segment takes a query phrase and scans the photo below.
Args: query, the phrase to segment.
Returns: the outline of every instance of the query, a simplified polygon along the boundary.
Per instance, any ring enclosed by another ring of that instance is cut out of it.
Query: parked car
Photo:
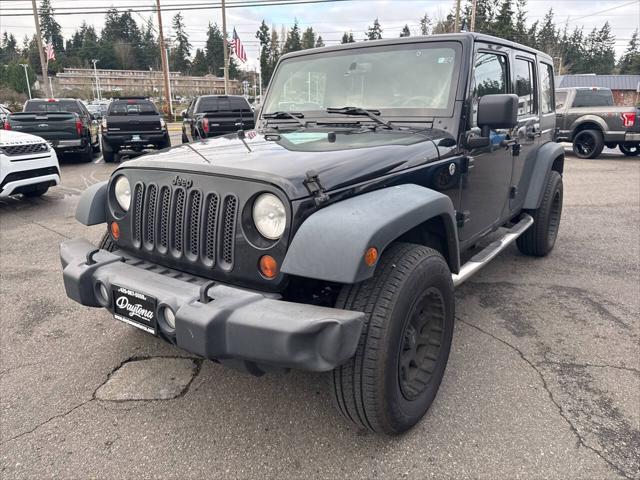
[[[127,97],[112,101],[102,121],[102,151],[105,162],[111,162],[115,161],[119,152],[126,149],[139,152],[145,149],[163,149],[171,146],[170,138],[166,124],[160,113],[153,102],[144,97]]]
[[[87,108],[92,115],[98,120],[100,120],[105,116],[108,109],[108,105],[106,104],[90,104],[86,106],[88,107]]]
[[[7,106],[0,104],[0,129],[3,129],[4,127],[5,122],[9,114],[12,113],[11,111]]]
[[[615,106],[613,94],[609,88],[591,88],[575,87],[558,89],[556,93],[557,106],[558,141],[572,142],[575,155],[581,158],[597,158],[602,152],[605,146],[612,148],[618,147],[622,153],[628,156],[637,156],[640,152],[640,108],[635,107]]]
[[[5,129],[36,135],[48,141],[57,153],[70,152],[80,153],[84,161],[91,161],[95,152],[99,151],[98,123],[94,117],[80,100],[63,98],[61,99],[34,99],[26,101],[22,113],[11,113],[4,125]]]
[[[550,254],[556,241],[562,212],[564,149],[554,141],[555,119],[552,57],[528,47],[486,35],[463,33],[356,43],[290,53],[279,59],[255,129],[189,144],[126,162],[114,171],[109,181],[90,187],[81,197],[76,217],[84,225],[104,224],[107,231],[98,249],[86,239],[65,240],[60,251],[67,296],[86,306],[107,308],[115,318],[164,339],[182,349],[258,375],[291,368],[327,372],[337,410],[361,428],[396,434],[411,428],[423,416],[435,398],[448,361],[454,327],[455,289],[515,241],[522,254],[540,257]]]
[[[7,197],[13,195],[22,194],[28,197],[40,196],[46,193],[50,187],[60,183],[60,174],[57,156],[54,150],[41,138],[33,135],[7,130],[0,130],[0,197]]]
[[[207,95],[193,99],[188,109],[182,112],[183,123],[182,128],[182,142],[186,143],[190,141],[223,135],[240,130],[249,130],[255,128],[254,114],[247,100],[241,96]]]

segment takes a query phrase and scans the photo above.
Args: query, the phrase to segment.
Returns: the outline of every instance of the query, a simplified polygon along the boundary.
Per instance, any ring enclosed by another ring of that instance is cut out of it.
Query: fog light
[[[171,308],[167,306],[165,306],[162,311],[164,319],[167,324],[171,329],[175,329],[175,314]]]
[[[276,260],[272,257],[268,255],[260,257],[259,266],[260,270],[263,276],[268,279],[272,279],[277,276],[278,272],[278,266]]]
[[[100,282],[97,286],[98,286],[98,290],[97,288],[99,298],[97,299],[104,305],[109,305],[109,292],[105,284],[104,284]]]
[[[119,226],[117,222],[112,222],[110,225],[111,234],[114,239],[114,240],[118,240],[120,232],[119,231]]]

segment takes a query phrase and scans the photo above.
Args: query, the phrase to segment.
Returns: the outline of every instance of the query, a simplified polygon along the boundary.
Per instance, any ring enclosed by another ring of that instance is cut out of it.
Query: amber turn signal
[[[118,222],[112,222],[110,225],[110,231],[112,236],[116,241],[117,239],[118,241],[120,232],[119,231],[119,225],[116,223]]]
[[[260,257],[259,265],[260,271],[264,277],[269,278],[267,279],[272,279],[276,277],[278,273],[278,266],[276,260],[272,257],[268,255]]]
[[[374,265],[377,261],[378,257],[378,250],[374,247],[370,247],[365,253],[364,258],[366,265],[370,267]]]

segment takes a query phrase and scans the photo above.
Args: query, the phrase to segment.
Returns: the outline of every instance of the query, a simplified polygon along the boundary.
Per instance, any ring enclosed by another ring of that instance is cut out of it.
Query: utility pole
[[[454,29],[454,33],[458,33],[460,29],[460,18],[461,0],[456,0],[455,18]]]
[[[27,68],[28,68],[28,64],[20,64],[23,68],[25,73],[25,77],[27,85],[28,91],[29,99],[32,99],[31,88],[30,90],[30,85]]]
[[[99,80],[97,72],[97,68],[96,65],[98,61],[97,59],[93,59],[92,62],[94,67],[94,71],[96,88],[96,96],[98,101],[102,100],[101,99],[101,96]]]
[[[225,95],[228,95],[229,65],[229,57],[227,37],[226,19],[225,0],[221,0],[222,17],[223,35],[224,62],[224,83]]]
[[[471,22],[470,29],[471,33],[475,31],[476,16],[477,0],[472,0]]]
[[[160,52],[162,60],[162,64],[164,80],[164,85],[165,97],[167,100],[169,107],[169,114],[172,115],[173,113],[171,110],[171,103],[169,83],[169,68],[168,61],[166,53],[165,41],[163,33],[162,19],[161,14],[160,0],[156,0],[157,7],[158,21],[158,27]]]
[[[169,79],[169,84],[168,82],[169,90],[169,105],[170,115],[173,115],[172,91],[171,87],[170,78]],[[166,51],[166,59],[167,65],[169,62],[169,49],[167,46]],[[173,120],[175,121],[175,117]]]
[[[42,79],[44,84],[46,85],[46,78],[48,77],[48,73],[44,53],[44,48],[42,42],[42,36],[36,3],[36,0],[32,0],[32,6],[36,31],[37,42],[42,72]],[[49,88],[50,97],[53,98],[53,92],[50,83]]]

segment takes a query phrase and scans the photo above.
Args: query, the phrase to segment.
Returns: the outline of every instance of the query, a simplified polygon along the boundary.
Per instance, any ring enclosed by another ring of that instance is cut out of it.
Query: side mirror
[[[188,118],[188,110],[183,110],[180,115],[181,115],[182,118]]]
[[[488,137],[491,129],[510,129],[517,125],[518,97],[514,94],[496,94],[494,95],[486,95],[480,98],[478,105],[477,116],[477,125],[481,128],[483,137]]]

